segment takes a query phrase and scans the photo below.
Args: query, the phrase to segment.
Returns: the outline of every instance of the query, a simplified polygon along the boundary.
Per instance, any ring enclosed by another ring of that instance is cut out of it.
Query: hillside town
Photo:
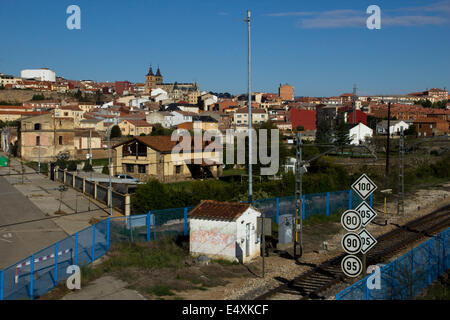
[[[72,159],[83,160],[87,155],[93,158],[105,158],[107,154],[107,138],[109,130],[116,125],[120,130],[118,136],[123,138],[119,143],[133,144],[137,140],[160,152],[168,152],[170,144],[166,141],[169,137],[158,136],[158,132],[177,129],[198,130],[219,130],[224,133],[228,129],[245,132],[248,128],[248,97],[245,93],[240,95],[222,94],[202,91],[198,83],[166,82],[159,66],[155,72],[150,65],[142,83],[132,83],[128,81],[102,82],[98,83],[90,80],[75,81],[57,77],[55,71],[46,68],[22,70],[20,77],[0,74],[0,92],[20,93],[32,91],[32,99],[25,101],[2,101],[0,106],[1,136],[1,149],[6,152],[14,150],[17,156],[27,161],[51,162],[57,160],[60,154],[68,153]],[[390,112],[390,135],[397,136],[402,126],[406,130],[413,125],[416,138],[449,135],[450,105],[447,89],[432,88],[403,95],[360,96],[353,92],[331,97],[296,97],[292,85],[280,84],[276,93],[252,92],[252,124],[256,126],[269,122],[280,131],[286,144],[300,131],[305,139],[312,141],[318,139],[333,143],[333,134],[322,136],[321,132],[331,133],[337,128],[339,121],[344,122],[351,144],[363,144],[375,135],[386,135],[388,112]],[[134,149],[129,152],[114,152],[114,173],[126,173],[146,181],[151,176],[156,178],[156,165],[137,157]],[[179,164],[165,170],[179,176],[180,180],[204,175]],[[208,176],[217,177],[222,170],[218,164],[206,169]],[[50,98],[52,92],[61,94],[58,99]]]

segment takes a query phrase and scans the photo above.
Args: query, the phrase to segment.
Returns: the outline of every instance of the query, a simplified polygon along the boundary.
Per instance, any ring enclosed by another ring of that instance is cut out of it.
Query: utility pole
[[[391,104],[389,101],[388,106],[388,110],[387,129],[387,133],[386,152],[386,166],[385,170],[386,176],[387,178],[389,174],[389,163],[390,145],[390,114]]]
[[[398,194],[398,198],[397,213],[398,215],[402,214],[403,216],[404,212],[404,135],[403,128],[402,126],[400,131],[399,148],[399,171],[398,184],[399,182],[398,189],[399,187]]]
[[[296,154],[295,180],[295,213],[294,228],[295,232],[294,247],[294,259],[302,256],[302,249],[303,251],[302,242],[302,235],[303,213],[303,206],[302,183],[302,178],[303,174],[302,165],[302,142],[301,133],[297,133]],[[297,256],[297,248],[298,246],[300,251]]]
[[[89,129],[89,163],[91,167],[92,165],[92,148],[91,144],[92,134],[92,129]]]
[[[112,186],[111,169],[111,155],[110,138],[111,130],[112,126],[110,126],[107,131],[108,139],[108,158],[109,176],[109,189],[110,207],[110,216],[114,215],[113,214],[112,203]]]
[[[40,174],[41,161],[40,160],[40,150],[41,142],[39,139],[38,152],[38,174]],[[42,134],[42,107],[40,107],[40,119],[39,117],[40,124],[40,129]]]

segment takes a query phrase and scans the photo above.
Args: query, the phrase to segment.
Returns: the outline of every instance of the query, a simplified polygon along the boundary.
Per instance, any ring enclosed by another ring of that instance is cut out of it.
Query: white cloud
[[[425,6],[394,9],[390,9],[385,11],[381,7],[381,23],[382,27],[390,26],[405,27],[410,27],[430,25],[440,26],[450,22],[450,0],[445,0]],[[304,17],[297,21],[296,25],[301,28],[307,29],[330,28],[350,28],[355,27],[366,28],[366,21],[369,16],[366,12],[364,7],[364,10],[355,10],[351,9],[337,10],[332,10],[320,12],[287,12],[266,14],[266,16],[279,17],[297,16]],[[404,15],[401,13],[407,13]]]

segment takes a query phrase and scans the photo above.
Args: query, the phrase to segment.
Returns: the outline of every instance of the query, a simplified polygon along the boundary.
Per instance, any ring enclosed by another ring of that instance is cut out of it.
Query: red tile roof
[[[246,211],[251,205],[247,203],[233,202],[222,202],[211,200],[202,200],[195,208],[190,211],[188,215],[190,218],[199,219],[227,220],[234,221]]]

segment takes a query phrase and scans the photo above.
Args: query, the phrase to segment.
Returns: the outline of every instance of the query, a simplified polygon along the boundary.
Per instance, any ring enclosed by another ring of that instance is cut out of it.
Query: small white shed
[[[260,241],[257,231],[257,218],[262,215],[258,210],[246,203],[234,202],[222,202],[210,200],[204,200],[189,213],[190,235],[190,253],[193,255],[205,255],[212,258],[219,259],[223,259],[245,263],[249,261],[260,254]]]

